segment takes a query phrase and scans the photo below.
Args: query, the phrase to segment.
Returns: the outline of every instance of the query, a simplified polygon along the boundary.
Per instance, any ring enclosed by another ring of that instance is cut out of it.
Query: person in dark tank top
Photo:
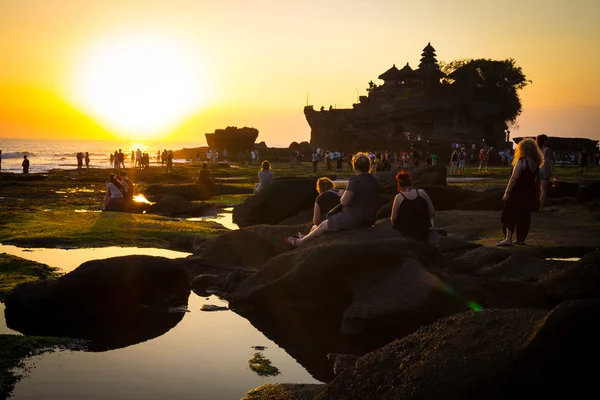
[[[390,218],[394,228],[398,230],[408,237],[423,242],[428,242],[429,236],[430,221],[435,214],[435,210],[431,200],[424,190],[415,188],[411,176],[408,172],[400,171],[396,177],[399,194],[395,197]]]
[[[332,209],[341,204],[341,196],[343,195],[343,191],[336,191],[334,182],[330,179],[326,177],[318,178],[316,187],[319,194],[314,203],[313,224],[309,233],[315,230],[323,221],[327,219],[327,215]],[[301,238],[305,236],[299,233],[298,232],[297,237]]]

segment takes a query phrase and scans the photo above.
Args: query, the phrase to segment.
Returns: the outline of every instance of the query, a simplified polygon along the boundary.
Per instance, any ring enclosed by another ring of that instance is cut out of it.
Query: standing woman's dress
[[[525,163],[525,167],[518,178],[508,198],[504,205],[504,209],[501,218],[504,227],[514,232],[516,227],[516,236],[518,242],[524,242],[530,229],[532,211],[539,209],[538,179],[539,173],[539,166],[532,172],[529,166],[527,158],[520,158],[518,163]],[[511,178],[514,171],[514,166],[511,172]]]

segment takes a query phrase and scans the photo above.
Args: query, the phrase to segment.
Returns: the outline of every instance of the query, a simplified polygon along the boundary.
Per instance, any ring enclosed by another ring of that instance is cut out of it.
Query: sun
[[[91,47],[76,68],[74,86],[76,101],[87,111],[119,136],[131,139],[151,139],[165,135],[166,131],[184,118],[198,111],[207,102],[209,90],[206,80],[206,71],[197,61],[192,52],[186,50],[175,41],[164,37],[143,35],[145,36],[114,37]]]

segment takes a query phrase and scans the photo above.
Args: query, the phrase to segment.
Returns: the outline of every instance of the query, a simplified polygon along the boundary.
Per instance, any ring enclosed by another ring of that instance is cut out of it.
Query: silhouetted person
[[[79,151],[76,155],[77,163],[77,168],[78,170],[82,169],[83,163],[83,154],[80,152]]]
[[[199,172],[198,179],[196,182],[198,184],[213,184],[214,182],[210,175],[210,171],[208,169],[208,165],[207,163],[203,163],[202,168]]]
[[[86,169],[89,169],[90,160],[89,156],[89,152],[86,152],[84,157],[85,161]]]
[[[28,174],[30,164],[29,160],[28,160],[26,155],[23,156],[24,159],[22,163],[23,171],[24,174]]]

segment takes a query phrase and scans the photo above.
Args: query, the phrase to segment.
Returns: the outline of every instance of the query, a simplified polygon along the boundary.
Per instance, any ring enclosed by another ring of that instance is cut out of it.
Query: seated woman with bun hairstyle
[[[428,242],[429,236],[430,221],[435,214],[435,210],[430,198],[423,189],[417,189],[412,182],[411,175],[407,172],[402,171],[398,173],[396,177],[399,194],[395,197],[390,218],[394,228],[400,231],[405,235],[416,240],[423,242]]]

